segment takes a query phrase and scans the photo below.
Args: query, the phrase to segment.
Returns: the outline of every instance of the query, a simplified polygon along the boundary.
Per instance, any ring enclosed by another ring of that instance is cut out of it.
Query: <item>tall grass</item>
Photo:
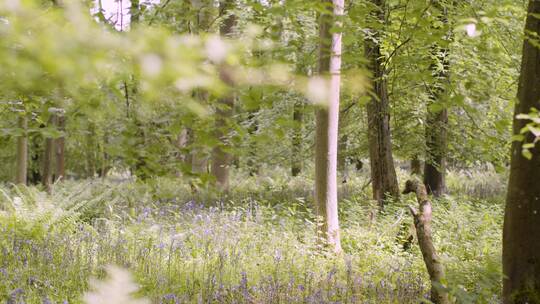
[[[337,257],[325,251],[316,239],[315,222],[311,210],[311,181],[304,177],[289,179],[276,175],[256,178],[237,178],[233,190],[227,195],[201,189],[196,194],[178,180],[156,179],[149,183],[96,181],[84,183],[67,182],[55,186],[52,197],[31,188],[23,189],[3,188],[0,205],[0,300],[12,303],[81,303],[91,277],[104,278],[108,265],[117,265],[129,269],[140,286],[139,296],[145,296],[155,303],[416,303],[425,297],[430,285],[417,246],[405,252],[396,238],[401,228],[411,221],[405,205],[415,203],[412,197],[390,205],[384,214],[374,216],[377,205],[369,200],[364,177],[353,177],[341,190],[340,209],[344,254]],[[477,199],[473,201],[449,197],[434,204],[434,221],[435,241],[443,257],[453,295],[462,301],[489,303],[497,301],[500,288],[499,252],[502,208],[499,203]]]

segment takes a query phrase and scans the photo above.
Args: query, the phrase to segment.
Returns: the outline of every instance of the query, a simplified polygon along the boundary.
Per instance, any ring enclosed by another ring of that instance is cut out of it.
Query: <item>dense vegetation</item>
[[[0,300],[9,303],[435,303],[540,303],[540,149],[536,144],[540,136],[540,1],[497,0],[308,0],[170,0],[158,1],[0,0]]]
[[[284,178],[287,172],[279,171],[262,178],[251,178],[239,174],[232,185],[233,191],[226,196],[214,193],[190,194],[189,185],[163,178],[146,183],[104,181],[64,182],[54,187],[52,197],[31,187],[5,190],[7,197],[21,197],[22,201],[11,201],[4,196],[3,208],[10,211],[2,215],[2,279],[0,289],[6,297],[29,303],[52,302],[78,302],[82,293],[88,289],[88,277],[103,275],[105,265],[114,264],[130,268],[144,295],[157,303],[213,302],[260,303],[416,303],[429,292],[429,280],[417,245],[405,252],[397,238],[402,226],[412,222],[406,208],[411,199],[391,205],[375,219],[371,214],[377,211],[377,204],[370,203],[369,194],[360,190],[368,178],[366,170],[340,188],[340,214],[343,254],[337,257],[321,249],[316,240],[314,219],[310,205],[313,181],[306,177]],[[500,264],[503,180],[495,172],[485,173],[475,172],[470,178],[464,173],[451,173],[448,182],[453,195],[438,202],[434,222],[435,240],[443,255],[452,292],[462,303],[492,303],[500,292]]]

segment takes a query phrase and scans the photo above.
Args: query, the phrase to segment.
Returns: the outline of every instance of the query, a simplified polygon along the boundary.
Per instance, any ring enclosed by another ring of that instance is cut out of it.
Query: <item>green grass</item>
[[[407,210],[407,204],[417,204],[412,196],[390,204],[383,214],[376,215],[375,203],[369,200],[369,186],[361,190],[367,179],[362,175],[354,177],[340,189],[340,216],[344,254],[335,256],[321,248],[316,238],[314,219],[311,210],[312,181],[305,177],[290,179],[278,171],[264,177],[250,178],[237,174],[232,191],[226,196],[202,188],[194,195],[188,185],[174,179],[155,179],[147,183],[102,181],[82,182],[67,182],[55,186],[54,195],[48,196],[34,188],[16,189],[5,186],[0,200],[0,300],[15,303],[81,303],[83,294],[88,291],[90,277],[104,278],[106,265],[117,265],[129,269],[140,286],[139,294],[148,298],[154,303],[418,303],[430,290],[427,274],[416,243],[410,251],[404,251],[397,238],[401,228],[412,222]],[[474,197],[475,191],[463,192],[463,179],[457,174],[449,174],[451,195],[434,203],[434,240],[446,267],[449,287],[454,298],[461,303],[492,303],[498,301],[501,287],[500,255],[503,208],[500,191],[483,191],[482,195]],[[494,184],[483,189],[501,189],[501,179],[488,179]],[[400,172],[401,181],[407,178]]]

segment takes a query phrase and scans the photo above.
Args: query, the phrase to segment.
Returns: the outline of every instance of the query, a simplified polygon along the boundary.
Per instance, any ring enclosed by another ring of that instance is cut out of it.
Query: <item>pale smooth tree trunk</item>
[[[44,150],[42,179],[42,183],[48,193],[50,193],[52,189],[53,176],[54,148],[55,140],[48,136],[45,140],[45,148]],[[51,114],[48,122],[48,126],[56,126],[57,117],[56,114]]]
[[[216,111],[216,121],[215,126],[216,130],[215,135],[220,142],[212,151],[212,157],[211,174],[215,177],[218,187],[222,190],[227,191],[229,188],[229,173],[233,157],[228,150],[231,145],[227,142],[227,138],[229,129],[228,125],[233,115],[234,95],[230,94],[229,96],[226,96],[219,99]],[[220,10],[226,15],[220,27],[220,35],[223,37],[228,37],[233,33],[233,29],[236,23],[236,17],[231,12],[234,6],[234,0],[222,0],[220,3]],[[230,80],[227,79],[223,72],[221,77],[224,82],[230,84]]]
[[[63,134],[61,137],[57,138],[55,143],[56,157],[56,180],[63,180],[65,176],[65,138]],[[65,132],[65,121],[66,119],[64,115],[59,115],[57,121],[58,128],[60,132]]]
[[[372,189],[373,191],[373,199],[377,201],[382,210],[384,206],[384,202],[388,197],[399,198],[399,188],[393,160],[390,127],[389,101],[386,77],[387,73],[385,66],[385,60],[381,53],[380,38],[381,40],[380,29],[369,29],[373,34],[365,39],[365,55],[368,60],[373,79],[373,86],[371,94],[371,99],[367,105],[368,133],[369,152],[370,156]],[[385,0],[370,0],[375,8],[371,15],[380,22],[384,24],[385,14]]]
[[[505,212],[503,238],[503,298],[505,304],[538,303],[540,298],[540,147],[538,143],[530,151],[532,155],[530,160],[522,155],[523,144],[533,142],[535,137],[531,134],[527,135],[524,141],[516,141],[512,142],[510,173]],[[540,0],[530,0],[529,3],[525,29],[526,37],[523,48],[521,71],[518,89],[518,100],[515,106],[515,114],[513,122],[513,134],[519,134],[521,129],[530,121],[516,118],[517,114],[528,114],[532,108],[540,109],[540,49],[537,44],[528,39],[536,39],[540,33]]]
[[[18,117],[18,127],[23,131],[22,135],[17,138],[17,147],[16,174],[15,183],[20,184],[27,185],[28,155],[28,137],[27,133],[28,123],[27,118],[24,114]]]
[[[326,0],[325,3],[333,6],[333,15],[326,13],[321,14],[319,23],[320,33],[319,74],[325,76],[329,73],[330,81],[327,104],[316,109],[316,133],[315,144],[316,148],[315,163],[315,191],[316,213],[322,220],[321,230],[329,244],[336,253],[341,252],[340,235],[338,216],[337,181],[337,157],[340,87],[341,51],[341,39],[343,35],[339,32],[331,33],[330,31],[334,23],[333,19],[343,15],[344,5],[344,0],[336,0],[330,1]]]

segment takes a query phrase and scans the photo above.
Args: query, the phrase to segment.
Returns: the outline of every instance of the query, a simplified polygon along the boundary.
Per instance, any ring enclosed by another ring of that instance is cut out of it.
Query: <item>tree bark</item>
[[[347,164],[347,154],[348,140],[348,136],[345,134],[340,137],[338,143],[338,172],[340,172],[341,176],[342,183],[347,183],[348,179]],[[339,128],[341,130],[343,130],[342,124],[344,120],[340,119]]]
[[[330,75],[330,84],[327,105],[316,108],[316,132],[315,145],[316,149],[315,164],[315,190],[316,212],[318,217],[322,218],[322,225],[321,230],[328,243],[335,252],[341,252],[340,236],[338,216],[337,185],[337,156],[338,134],[340,87],[341,49],[341,40],[342,34],[338,32],[331,33],[332,24],[340,22],[332,20],[343,15],[344,0],[324,0],[323,3],[333,8],[333,16],[329,13],[321,13],[319,23],[320,40],[319,51],[319,66],[318,71],[320,75]]]
[[[303,157],[302,153],[303,151],[302,147],[303,135],[303,118],[304,104],[302,100],[295,100],[293,108],[293,119],[294,125],[293,129],[292,144],[291,172],[292,176],[297,176],[301,173],[303,166]]]
[[[380,32],[376,29],[371,29],[372,35],[365,39],[365,55],[368,60],[373,79],[373,90],[371,93],[371,99],[367,105],[368,133],[368,138],[370,157],[372,186],[373,192],[373,199],[377,200],[381,209],[384,207],[384,200],[389,196],[395,198],[399,198],[399,188],[393,160],[390,130],[389,101],[387,87],[385,61],[381,53],[380,44]],[[384,0],[371,0],[373,5],[376,7],[372,14],[379,22],[384,23],[385,17],[385,5]]]
[[[422,183],[415,180],[408,180],[406,184],[403,194],[415,192],[419,206],[419,211],[410,205],[410,211],[414,218],[414,223],[420,248],[431,282],[431,301],[436,304],[447,304],[451,303],[448,297],[448,293],[444,289],[445,277],[444,268],[433,244],[431,224],[432,216],[432,207],[425,187]]]
[[[232,115],[232,109],[234,102],[234,97],[229,97],[227,98],[223,98],[218,101],[218,109],[216,112],[217,117],[216,120],[216,129],[215,136],[220,141],[219,145],[214,148],[212,152],[212,157],[211,174],[215,177],[218,187],[222,190],[227,191],[229,187],[229,172],[233,158],[227,149],[230,148],[226,138],[228,134],[226,131],[228,125],[228,121]]]
[[[436,113],[430,112],[426,120],[426,141],[427,153],[426,160],[424,164],[424,183],[429,193],[433,194],[436,198],[442,196],[446,190],[445,175],[446,167],[447,133],[448,116],[447,109],[443,109]]]
[[[259,129],[258,119],[256,118],[256,114],[260,109],[251,110],[248,114],[248,120],[250,121],[250,125],[248,131],[249,137],[250,139],[249,152],[247,164],[250,176],[254,176],[259,174],[260,167],[259,162],[256,158],[257,158],[257,150],[258,146],[256,141],[252,139],[254,139]]]
[[[417,155],[414,155],[412,159],[410,164],[411,166],[411,175],[421,175],[422,170],[421,169],[421,162]]]
[[[524,142],[515,140],[512,144],[510,173],[505,213],[503,237],[503,294],[504,304],[540,303],[540,148],[537,143],[530,151],[532,155],[530,161],[522,155],[523,144],[533,142],[535,138],[531,133],[527,135]],[[521,70],[518,89],[518,100],[515,106],[515,114],[513,122],[513,134],[520,134],[520,130],[530,121],[515,118],[517,115],[530,112],[532,108],[540,109],[540,48],[529,39],[536,40],[540,32],[540,0],[529,0],[528,13],[525,26],[526,38],[524,42]]]
[[[27,131],[28,125],[27,118],[24,114],[18,117],[18,127],[23,131],[22,135],[17,138],[17,151],[16,170],[16,174],[15,183],[20,184],[27,185],[28,157],[28,138]]]
[[[41,159],[43,155],[40,150],[40,143],[43,137],[41,134],[36,134],[31,137],[30,158],[29,168],[30,174],[28,177],[28,184],[36,185],[41,182],[42,178],[41,170],[42,168],[42,163]],[[44,125],[40,125],[40,128],[46,127]]]
[[[63,134],[62,136],[56,139],[55,147],[56,153],[56,180],[63,180],[65,176],[65,138]],[[65,133],[65,115],[60,115],[57,120],[58,130]]]
[[[48,193],[51,193],[52,187],[53,167],[54,157],[53,159],[54,153],[55,140],[51,137],[47,137],[45,140],[45,147],[43,159],[43,164],[42,183]],[[48,121],[48,127],[56,125],[57,118],[56,114],[51,114],[51,115]]]
[[[233,113],[234,95],[230,95],[219,99],[216,111],[216,129],[215,136],[221,142],[212,150],[212,159],[211,174],[215,177],[218,187],[222,190],[227,191],[229,187],[229,171],[232,161],[232,157],[229,151],[227,151],[230,146],[227,141],[228,129],[228,125]],[[225,37],[230,36],[236,23],[236,16],[230,12],[234,6],[234,0],[222,0],[220,3],[220,10],[226,15],[220,27],[220,36]],[[222,80],[226,83],[230,82],[225,75],[221,75]]]
[[[431,66],[432,73],[436,80],[434,85],[428,88],[429,100],[425,131],[426,141],[426,157],[424,167],[424,183],[427,187],[427,191],[437,197],[442,196],[446,190],[445,176],[446,172],[447,136],[448,112],[444,103],[436,110],[432,109],[433,105],[437,104],[444,95],[445,91],[445,83],[448,79],[448,72],[449,66],[448,49],[434,44],[432,54],[434,61]],[[447,35],[446,30],[446,25],[448,21],[446,9],[436,0],[435,5],[441,12],[441,16],[437,19],[443,23],[443,35]]]

